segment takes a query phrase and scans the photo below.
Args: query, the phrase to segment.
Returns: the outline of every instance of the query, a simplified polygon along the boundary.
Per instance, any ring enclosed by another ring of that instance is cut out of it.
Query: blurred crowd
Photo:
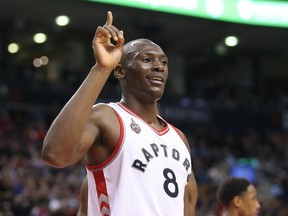
[[[57,169],[44,164],[40,157],[43,139],[48,127],[63,105],[75,91],[82,78],[78,73],[74,73],[74,77],[67,77],[68,72],[63,74],[63,79],[53,83],[47,81],[43,74],[33,75],[33,70],[27,68],[19,72],[15,71],[0,77],[0,216],[26,215],[39,216],[57,215],[70,216],[76,215],[78,207],[80,186],[86,172],[83,161],[64,169]],[[208,124],[186,124],[175,123],[177,127],[183,130],[191,144],[193,167],[198,184],[199,196],[197,207],[197,216],[218,216],[219,206],[216,200],[216,193],[218,185],[231,174],[231,167],[242,158],[254,158],[254,177],[253,182],[258,189],[261,202],[261,216],[288,216],[288,132],[280,127],[278,122],[278,127],[267,127],[267,129],[248,128],[240,130],[225,130],[212,123]],[[233,109],[246,110],[264,109],[273,113],[285,108],[284,94],[277,97],[267,97],[247,91],[238,91],[222,83],[209,84],[208,86],[199,88],[194,86],[194,94],[185,96],[185,107],[210,110],[211,109],[220,109],[229,110]],[[118,100],[118,88],[115,80],[111,79],[107,84],[101,98],[105,101]],[[170,101],[164,98],[162,106],[164,108]],[[179,106],[183,105],[183,99],[179,98]],[[173,120],[171,116],[163,116]]]
[[[0,118],[0,203],[0,215],[10,216],[15,215],[37,215],[42,216],[47,215],[75,215],[78,207],[79,190],[82,180],[86,172],[83,165],[78,164],[62,170],[50,167],[43,163],[40,157],[43,138],[46,132],[46,125],[42,118],[29,115],[34,113],[24,113],[19,111],[11,112],[2,111]]]

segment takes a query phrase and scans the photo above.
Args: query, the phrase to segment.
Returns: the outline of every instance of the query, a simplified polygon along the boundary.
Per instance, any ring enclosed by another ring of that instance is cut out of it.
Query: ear
[[[241,206],[242,200],[240,196],[235,196],[232,201],[234,206],[238,207],[237,208]]]
[[[118,64],[114,69],[114,77],[118,79],[121,79],[125,77],[125,74],[123,68],[121,64]]]

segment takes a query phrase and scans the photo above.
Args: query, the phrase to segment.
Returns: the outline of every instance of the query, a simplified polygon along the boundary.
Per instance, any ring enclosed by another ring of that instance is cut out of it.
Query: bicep
[[[189,176],[189,180],[185,187],[184,198],[184,216],[195,216],[196,204],[197,203],[198,193],[197,186],[194,174],[192,173],[190,177]]]
[[[92,145],[93,145],[100,135],[99,123],[101,120],[101,113],[100,111],[96,111],[94,110],[91,114],[88,121],[87,122],[84,130],[81,137],[78,149],[77,150],[79,154],[82,157],[86,154]]]
[[[198,196],[198,192],[196,180],[194,175],[193,172],[189,178],[188,184],[189,192],[188,197],[189,195],[190,204],[195,207],[196,205],[197,200]]]

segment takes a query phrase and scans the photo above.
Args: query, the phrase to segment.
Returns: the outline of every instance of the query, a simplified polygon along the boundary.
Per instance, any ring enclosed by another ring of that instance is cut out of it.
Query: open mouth
[[[152,77],[147,77],[148,80],[159,83],[164,83],[164,79],[162,77],[156,76],[150,76]]]

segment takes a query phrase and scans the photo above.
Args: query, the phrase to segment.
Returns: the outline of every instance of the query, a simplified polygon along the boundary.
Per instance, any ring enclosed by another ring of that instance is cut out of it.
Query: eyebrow
[[[155,52],[151,51],[152,52],[141,52],[143,53],[138,52],[135,56],[144,55],[154,55],[154,54],[159,52]],[[168,58],[167,55],[164,54],[164,53],[162,53],[160,54],[158,55],[162,57]]]

